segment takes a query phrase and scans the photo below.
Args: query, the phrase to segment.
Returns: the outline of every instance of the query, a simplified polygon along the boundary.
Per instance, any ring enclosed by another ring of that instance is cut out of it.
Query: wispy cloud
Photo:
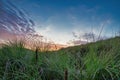
[[[35,31],[33,26],[35,25],[33,20],[30,19],[24,12],[25,11],[23,11],[17,7],[8,0],[1,0],[0,3],[0,28],[15,34],[19,34],[23,33],[24,34],[30,33],[34,33]]]
[[[98,6],[91,8],[86,7],[88,6],[80,6],[78,7],[74,7],[67,9],[68,10],[64,12],[64,15],[60,14],[53,15],[48,17],[46,21],[40,24],[36,24],[39,26],[35,28],[37,29],[36,30],[42,35],[43,35],[48,38],[55,41],[55,42],[60,43],[65,43],[71,40],[75,39],[72,33],[74,32],[77,36],[80,36],[82,40],[86,40],[83,37],[84,34],[87,33],[91,33],[91,32],[95,34],[96,38],[99,36],[100,32],[102,26],[104,26],[104,27],[101,33],[101,37],[107,36],[107,29],[108,25],[112,23],[112,19],[110,17],[106,17],[106,18],[102,15],[97,15],[96,13],[99,9],[99,7]]]
[[[74,37],[72,36],[71,32],[65,31],[67,32],[63,32],[56,29],[54,25],[50,24],[45,26],[39,27],[36,28],[37,33],[38,33],[42,35],[49,40],[50,40],[56,43],[61,44],[65,44]]]

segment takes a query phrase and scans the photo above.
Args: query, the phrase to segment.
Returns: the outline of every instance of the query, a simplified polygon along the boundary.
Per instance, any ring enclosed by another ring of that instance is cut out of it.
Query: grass
[[[9,44],[8,45],[4,45],[0,50],[0,80],[119,80],[120,78],[120,37],[115,37],[117,38],[112,38],[107,40],[99,41],[94,43],[90,43],[85,45],[71,47],[52,52],[47,51],[43,52],[35,51],[27,50],[29,49],[24,48],[24,44],[21,42],[9,42]]]

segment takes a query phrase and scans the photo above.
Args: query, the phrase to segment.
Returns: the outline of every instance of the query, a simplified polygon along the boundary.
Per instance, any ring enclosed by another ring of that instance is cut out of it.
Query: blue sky
[[[105,36],[113,36],[115,32],[117,32],[120,28],[120,16],[119,18],[120,12],[120,8],[119,3],[120,5],[120,0],[11,0],[15,5],[21,9],[23,9],[32,19],[35,23],[35,25],[34,27],[37,32],[46,37],[58,43],[64,44],[70,40],[71,40],[75,39],[72,34],[73,32],[77,35],[79,34],[81,37],[84,33],[88,33],[92,31],[97,35],[98,35],[103,24],[104,26],[104,30],[103,28],[102,35]]]

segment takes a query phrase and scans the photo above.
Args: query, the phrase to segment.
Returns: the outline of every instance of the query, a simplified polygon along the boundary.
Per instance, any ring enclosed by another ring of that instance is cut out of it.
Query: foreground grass
[[[8,45],[3,46],[0,50],[0,80],[119,80],[120,78],[120,57],[119,59],[120,53],[120,38],[118,37],[115,38],[103,41],[100,41],[95,43],[91,43],[84,45],[73,47],[71,47],[54,52],[40,52],[36,53],[33,51],[25,49],[23,44],[21,42],[17,43],[11,43]]]

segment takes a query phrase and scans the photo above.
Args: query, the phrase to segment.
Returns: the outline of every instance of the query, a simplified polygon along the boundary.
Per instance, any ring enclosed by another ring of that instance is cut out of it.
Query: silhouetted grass
[[[112,38],[107,40],[95,42],[96,43],[91,43],[84,45],[66,48],[67,49],[62,49],[58,51],[50,52],[39,52],[36,48],[36,51],[32,51],[25,48],[24,47],[24,43],[22,42],[9,42],[9,44],[4,46],[0,49],[0,80],[119,80],[120,78],[120,37],[115,37],[117,38]]]

